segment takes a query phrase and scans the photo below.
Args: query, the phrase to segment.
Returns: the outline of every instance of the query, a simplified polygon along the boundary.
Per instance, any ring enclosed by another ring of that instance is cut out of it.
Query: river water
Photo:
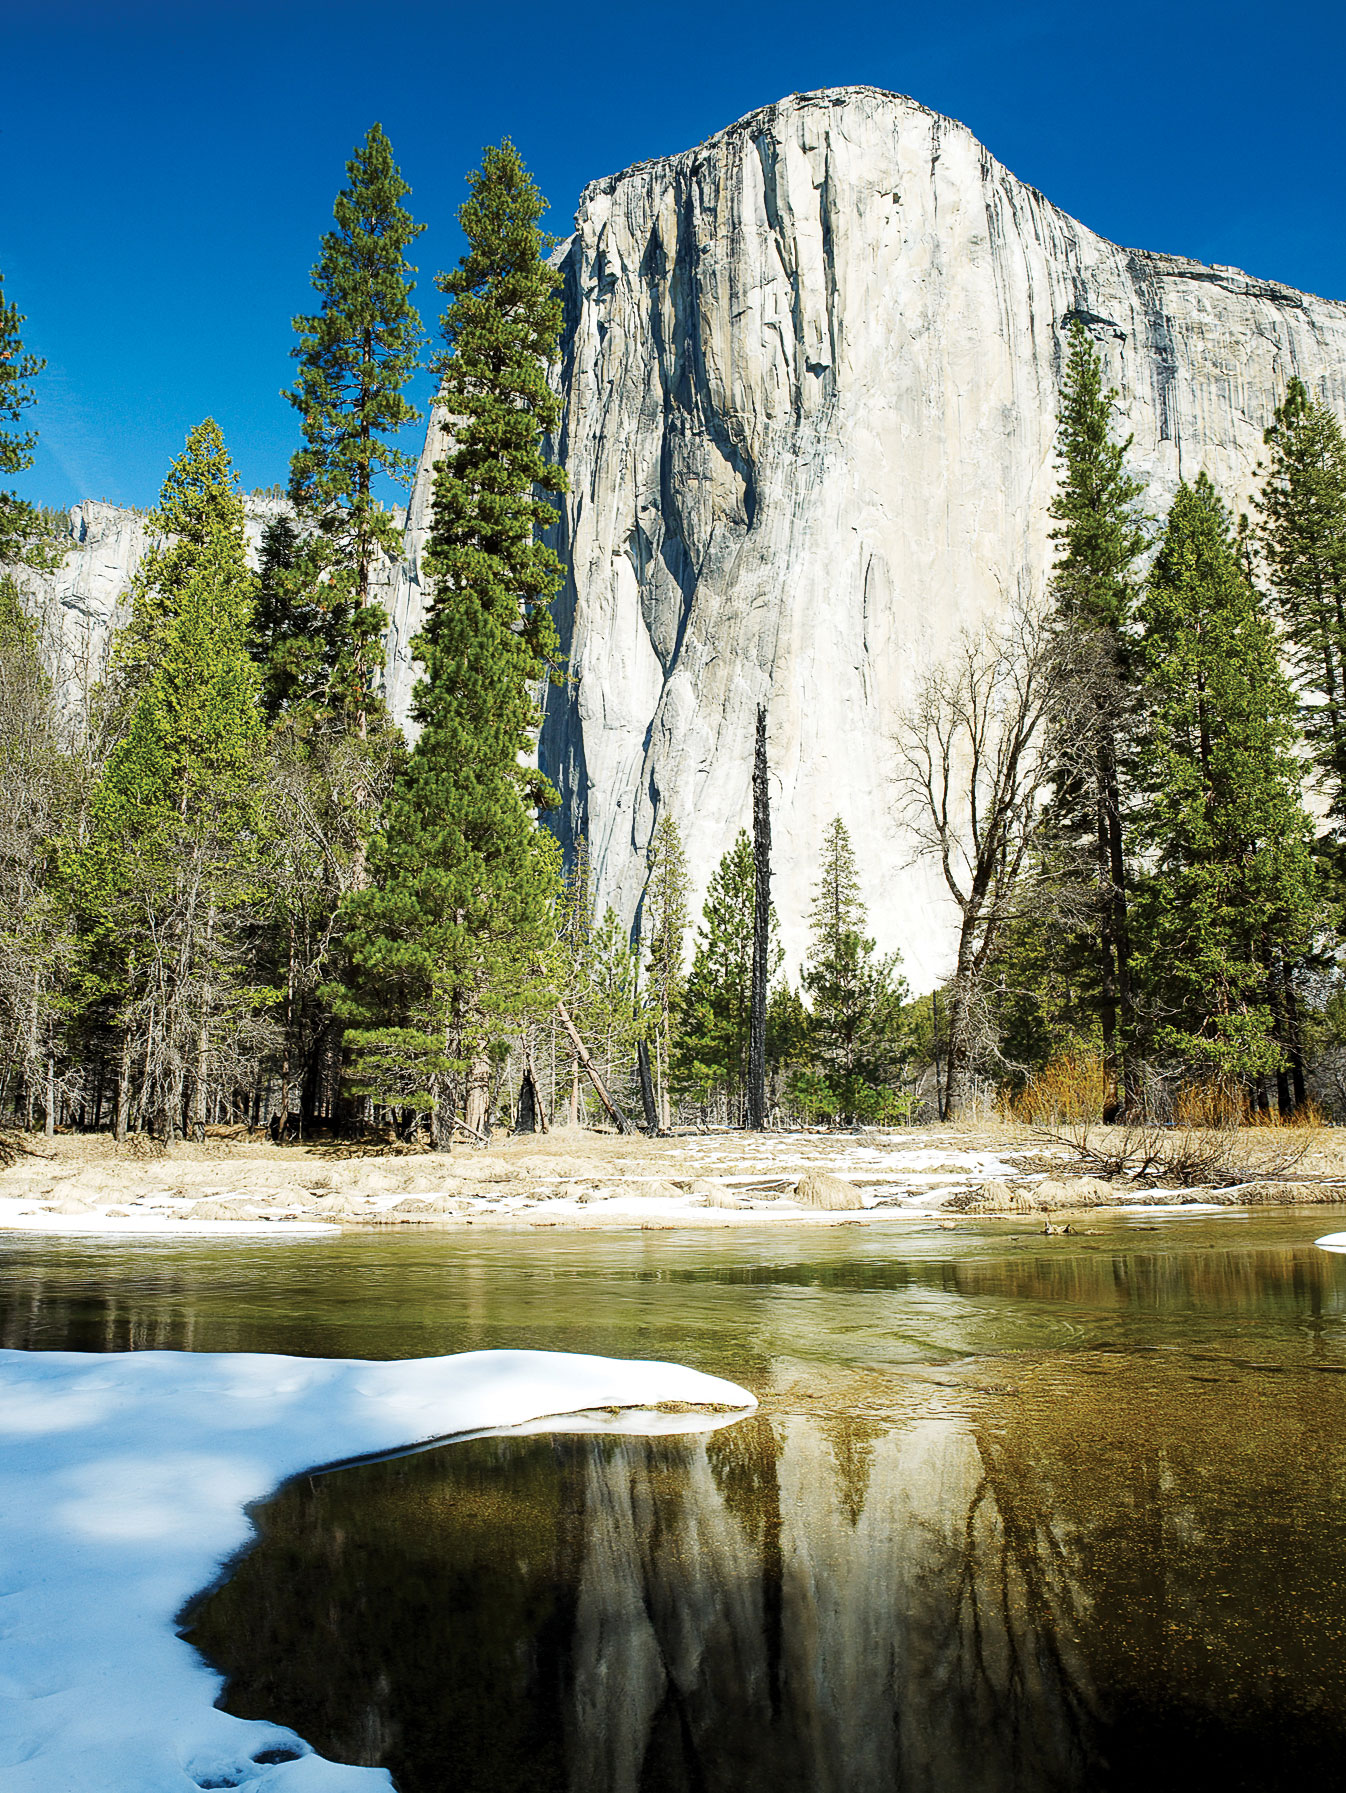
[[[290,1724],[327,1756],[390,1767],[403,1793],[1093,1793],[1096,1789],[1287,1788],[1340,1783],[1346,1729],[1346,1260],[1314,1249],[1324,1210],[1253,1215],[1099,1215],[1082,1235],[1043,1237],[1004,1221],[950,1233],[910,1221],[824,1231],[357,1235],[280,1243],[18,1240],[0,1256],[0,1344],[38,1349],[170,1348],[390,1357],[509,1345],[674,1359],[750,1385],[763,1403],[752,1418],[707,1436],[484,1438],[299,1479],[258,1512],[260,1542],[183,1617],[188,1636],[226,1676],[229,1710]]]

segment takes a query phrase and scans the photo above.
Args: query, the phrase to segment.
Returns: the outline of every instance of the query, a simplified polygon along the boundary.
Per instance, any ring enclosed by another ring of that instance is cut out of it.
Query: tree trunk
[[[489,1138],[490,1076],[490,1059],[484,1052],[476,1051],[472,1058],[468,1075],[465,1105],[465,1119],[469,1129],[480,1136]]]
[[[1296,1108],[1301,1107],[1307,1099],[1301,1027],[1296,994],[1291,976],[1287,973],[1284,980],[1284,985],[1287,1021],[1287,1048],[1290,1056],[1293,1099]]]
[[[968,965],[970,942],[960,941],[959,963],[952,986],[948,1008],[946,1054],[945,1120],[958,1120],[968,1101],[971,1057],[971,1008],[972,980]]]
[[[638,1042],[637,1051],[637,1068],[647,1131],[652,1134],[658,1132],[658,1118],[655,1101],[648,1042],[643,1039]]]
[[[671,1101],[669,1087],[671,1052],[671,1020],[666,1011],[662,1019],[662,1036],[656,1056],[658,1077],[659,1117],[660,1130],[666,1133],[671,1130]]]
[[[623,1134],[630,1134],[634,1129],[622,1110],[609,1093],[563,1002],[558,1002],[556,1012],[573,1050],[578,1064],[582,1066],[601,1103],[619,1132]]]
[[[115,1140],[120,1143],[126,1137],[129,1121],[130,1089],[131,1030],[129,1024],[123,1030],[119,1061],[116,1105],[113,1130]]]
[[[208,970],[203,981],[192,1092],[191,1138],[198,1143],[203,1142],[205,1137],[209,1048],[209,1026],[212,994]],[[213,902],[208,912],[205,943],[206,964],[208,968],[215,916]]]
[[[754,920],[747,1088],[747,1127],[762,1131],[766,1124],[766,1028],[767,986],[770,973],[769,954],[770,916],[770,816],[768,770],[766,747],[766,709],[758,706],[753,783]]]
[[[44,1124],[44,1133],[47,1138],[54,1138],[55,1126],[55,1086],[54,1057],[49,1047],[46,1062],[46,1108]]]
[[[294,1005],[295,965],[295,941],[293,919],[288,926],[287,978],[282,1037],[281,1084],[280,1106],[282,1121],[282,1134],[287,1129],[290,1110],[290,1093]]]

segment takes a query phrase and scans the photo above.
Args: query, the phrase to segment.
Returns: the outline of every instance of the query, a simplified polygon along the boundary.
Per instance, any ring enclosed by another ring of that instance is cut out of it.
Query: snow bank
[[[661,1432],[727,1424],[755,1405],[754,1397],[732,1383],[672,1364],[531,1351],[493,1351],[393,1363],[157,1351],[103,1355],[2,1350],[0,1362],[0,1783],[8,1793],[191,1793],[200,1788],[240,1787],[264,1793],[367,1793],[392,1784],[384,1771],[330,1764],[284,1727],[237,1719],[214,1708],[222,1682],[174,1631],[175,1617],[253,1535],[246,1508],[304,1469],[460,1434],[502,1429],[615,1429]],[[664,1414],[650,1410],[668,1402],[731,1409],[724,1415]],[[606,1408],[635,1410],[612,1416],[546,1420]]]

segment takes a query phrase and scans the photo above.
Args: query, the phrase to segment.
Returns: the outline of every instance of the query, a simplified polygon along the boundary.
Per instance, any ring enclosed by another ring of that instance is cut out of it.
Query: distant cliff
[[[1226,268],[1112,246],[1003,169],[964,126],[875,88],[849,88],[791,97],[745,118],[697,148],[593,183],[581,197],[574,236],[557,252],[567,298],[558,453],[570,480],[557,541],[570,573],[556,606],[570,682],[551,693],[539,757],[563,795],[556,824],[565,844],[587,837],[598,899],[632,923],[642,895],[646,848],[661,812],[678,818],[700,892],[749,811],[754,708],[769,706],[776,902],[791,963],[802,956],[813,869],[824,825],[840,812],[855,837],[873,930],[884,950],[900,947],[918,987],[947,971],[949,905],[891,821],[890,736],[912,682],[957,629],[1043,588],[1048,567],[1054,424],[1067,324],[1078,316],[1099,345],[1122,401],[1153,512],[1163,513],[1178,479],[1206,470],[1231,504],[1246,504],[1270,411],[1293,373],[1346,414],[1346,307]],[[70,639],[98,645],[144,543],[143,520],[105,505],[77,506],[78,547],[46,593],[62,607]],[[405,560],[388,571],[387,700],[404,721],[416,672],[409,651],[426,603],[421,564],[441,426],[433,422],[408,509]]]
[[[800,957],[820,834],[838,811],[851,827],[880,947],[902,949],[918,985],[947,971],[948,905],[892,825],[888,736],[913,679],[957,627],[1043,588],[1054,477],[1053,434],[1067,323],[1079,316],[1104,353],[1159,514],[1179,479],[1206,470],[1230,503],[1246,504],[1270,411],[1294,373],[1346,414],[1346,307],[1227,269],[1113,246],[1078,224],[1001,166],[966,128],[907,99],[863,87],[795,96],[753,114],[688,153],[641,164],[585,189],[563,264],[567,306],[560,454],[570,478],[561,541],[571,576],[558,609],[573,682],[551,700],[541,758],[562,791],[564,837],[587,836],[598,896],[630,921],[642,894],[646,846],[661,811],[677,816],[700,887],[748,817],[755,705],[769,706],[776,900],[791,960]]]

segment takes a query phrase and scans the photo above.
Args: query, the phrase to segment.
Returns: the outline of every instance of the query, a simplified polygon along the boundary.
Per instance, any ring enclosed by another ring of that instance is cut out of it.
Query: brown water
[[[191,1638],[228,1676],[229,1709],[290,1723],[327,1755],[390,1767],[404,1793],[480,1790],[996,1793],[1205,1786],[1266,1789],[1338,1784],[1346,1724],[1346,1261],[1311,1246],[1333,1222],[1321,1211],[1242,1216],[1100,1217],[1083,1237],[1039,1237],[1004,1222],[953,1235],[907,1223],[821,1233],[361,1237],[250,1246],[32,1241],[4,1248],[0,1343],[38,1348],[183,1347],[392,1357],[505,1344],[672,1358],[743,1381],[763,1397],[759,1414],[720,1433],[689,1437],[483,1439],[295,1481],[260,1512],[261,1542],[191,1614]]]

